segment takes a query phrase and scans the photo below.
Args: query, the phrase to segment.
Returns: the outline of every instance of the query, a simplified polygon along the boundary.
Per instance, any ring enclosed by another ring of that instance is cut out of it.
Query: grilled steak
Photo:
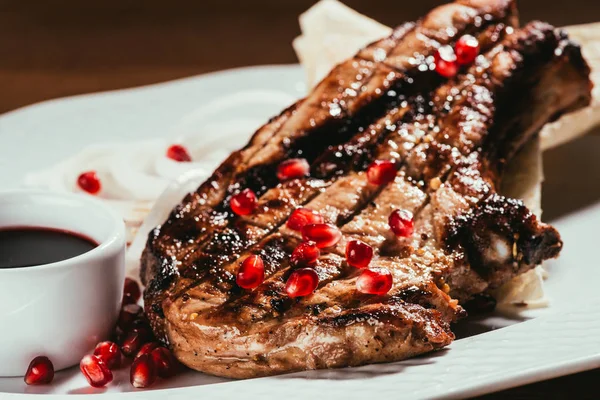
[[[398,360],[447,346],[454,338],[449,324],[466,314],[459,305],[558,254],[562,245],[557,230],[540,222],[522,203],[496,194],[505,163],[549,120],[590,103],[589,70],[577,46],[548,24],[536,22],[517,30],[512,1],[470,0],[439,7],[418,23],[402,25],[389,37],[367,47],[350,60],[339,65],[309,95],[261,128],[245,148],[232,154],[196,192],[187,196],[164,224],[152,231],[142,258],[142,279],[146,285],[145,307],[155,333],[171,347],[178,359],[191,368],[222,376],[245,378],[306,369],[337,367]],[[333,247],[323,249],[314,267],[320,282],[313,295],[292,299],[285,293],[285,282],[294,269],[289,256],[303,238],[284,224],[292,211],[301,205],[320,212],[326,221],[339,227],[343,238]],[[376,250],[370,267],[388,269],[394,278],[391,291],[381,296],[360,294],[356,289],[357,269],[346,264],[345,243],[358,238]],[[466,33],[478,37],[483,54],[454,78],[446,81],[428,67],[435,49]],[[255,289],[245,290],[235,284],[239,265],[251,254],[259,255],[265,263],[265,281]],[[311,177],[278,183],[274,170],[284,158],[302,156],[311,163]],[[375,159],[394,160],[399,169],[394,181],[380,187],[369,183],[364,169]],[[230,196],[248,187],[259,195],[259,206],[252,215],[241,217],[229,212]],[[399,239],[389,231],[388,216],[397,208],[413,213],[414,233]]]

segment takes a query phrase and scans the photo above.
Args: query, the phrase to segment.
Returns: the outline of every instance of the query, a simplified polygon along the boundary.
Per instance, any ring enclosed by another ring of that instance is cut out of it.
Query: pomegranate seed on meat
[[[394,210],[390,215],[388,221],[390,227],[392,231],[396,236],[401,237],[407,237],[411,236],[413,232],[414,226],[413,216],[411,212],[407,210]]]
[[[111,371],[101,358],[95,355],[85,355],[80,362],[80,369],[82,373],[86,378],[91,386],[96,387],[102,387],[113,381],[113,376]]]
[[[166,153],[167,157],[175,161],[180,162],[188,162],[192,161],[191,157],[187,150],[184,146],[178,144],[174,144],[168,148]]]
[[[99,193],[101,189],[101,185],[100,180],[95,171],[88,171],[80,174],[77,179],[77,183],[80,188],[86,192],[94,195]]]
[[[394,181],[396,175],[398,170],[398,166],[395,162],[388,160],[377,160],[370,164],[366,172],[369,183],[376,185],[384,185]]]
[[[305,225],[312,224],[319,224],[324,223],[324,218],[316,211],[306,208],[296,208],[292,213],[288,219],[286,225],[288,228],[296,231],[300,231]]]
[[[440,47],[435,53],[434,59],[435,61],[435,69],[437,73],[446,78],[450,78],[456,75],[458,71],[458,65],[457,61],[456,56],[452,47],[448,45]]]
[[[341,232],[335,225],[320,223],[322,224],[308,224],[302,228],[302,232],[303,240],[314,242],[318,248],[324,248],[331,247],[338,243],[342,236]]]
[[[264,279],[264,264],[262,258],[257,255],[251,255],[242,262],[237,274],[236,279],[237,285],[245,289],[252,289],[260,285]]]
[[[369,264],[373,256],[373,248],[369,245],[359,240],[354,239],[347,242],[345,254],[348,264],[354,267],[359,268],[366,268]]]
[[[310,265],[316,262],[320,255],[320,251],[316,244],[311,241],[307,241],[299,244],[294,250],[291,255],[290,260],[293,265]]]
[[[317,287],[319,282],[319,277],[315,270],[308,268],[303,268],[293,271],[290,275],[286,283],[285,289],[288,296],[292,298],[306,296],[312,294]]]
[[[357,290],[361,293],[375,295],[383,295],[389,292],[392,286],[393,278],[389,270],[381,268],[375,268],[371,269],[363,269],[356,282]]]
[[[177,372],[178,364],[171,352],[167,348],[163,347],[158,347],[151,352],[150,355],[155,365],[157,371],[157,375],[161,378],[165,379],[174,376]]]
[[[93,354],[103,360],[106,365],[111,369],[118,368],[121,364],[121,360],[122,356],[121,351],[119,347],[116,343],[108,341],[104,341],[99,343],[96,347]]]
[[[123,301],[123,305],[132,304],[136,304],[139,300],[141,296],[141,292],[139,284],[134,280],[130,278],[125,278],[124,286]]]
[[[30,363],[24,377],[24,380],[27,385],[38,385],[47,384],[51,383],[54,377],[54,368],[52,363],[48,357],[42,356],[38,356],[33,359]]]
[[[251,189],[245,189],[240,192],[232,197],[230,201],[230,206],[232,211],[236,214],[242,216],[251,214],[255,209],[257,205],[257,198],[255,194]]]
[[[294,158],[281,162],[277,168],[277,178],[281,181],[300,178],[308,176],[310,171],[310,166],[305,158]]]
[[[480,48],[478,40],[474,37],[470,35],[464,35],[456,42],[455,49],[455,53],[458,65],[467,65],[472,63],[475,59],[479,53]]]
[[[150,386],[156,381],[157,377],[157,372],[156,367],[152,358],[149,354],[144,354],[134,360],[131,366],[130,373],[130,381],[133,386],[137,388],[145,388]]]

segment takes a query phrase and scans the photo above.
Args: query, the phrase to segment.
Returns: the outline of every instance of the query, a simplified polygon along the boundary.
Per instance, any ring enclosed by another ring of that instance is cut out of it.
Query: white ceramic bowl
[[[123,220],[106,206],[90,196],[25,190],[0,192],[0,229],[15,226],[24,226],[56,228],[82,234],[96,241],[99,245],[91,251],[70,259],[45,265],[20,268],[0,269],[0,376],[24,376],[29,363],[35,356],[44,355],[50,358],[56,370],[74,365],[100,341],[108,337],[117,319],[121,303],[125,269],[125,232]]]

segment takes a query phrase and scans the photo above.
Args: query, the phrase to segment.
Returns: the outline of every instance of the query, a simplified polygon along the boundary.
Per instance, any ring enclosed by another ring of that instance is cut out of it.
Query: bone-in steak
[[[374,43],[334,69],[311,94],[260,129],[245,148],[232,154],[196,192],[187,196],[165,223],[152,232],[142,258],[146,310],[156,334],[170,345],[178,359],[191,368],[217,375],[244,378],[308,369],[337,367],[398,360],[447,346],[454,338],[449,324],[465,314],[460,304],[559,254],[562,245],[557,230],[539,221],[521,202],[495,194],[506,162],[549,120],[590,103],[589,70],[578,49],[565,35],[547,24],[536,22],[517,30],[512,0],[464,0],[437,8],[418,23],[401,25],[390,37]],[[284,224],[294,209],[301,206],[318,211],[327,222],[339,226],[343,237],[336,246],[324,249],[313,267],[320,279],[315,293],[293,299],[285,293],[285,282],[294,269],[289,256],[303,238]],[[386,295],[365,295],[355,290],[359,270],[348,265],[344,254],[347,241],[358,238],[376,250],[370,267],[390,270],[394,284]],[[434,50],[466,33],[477,36],[483,53],[456,77],[446,81],[429,68]],[[256,289],[246,290],[237,286],[235,278],[242,262],[253,253],[264,260],[265,280]],[[311,162],[311,177],[279,183],[274,170],[283,159],[300,156]],[[399,170],[394,181],[380,187],[369,183],[365,169],[374,159],[394,161]],[[259,196],[258,207],[251,215],[237,216],[229,211],[230,196],[249,187]],[[406,238],[397,238],[387,225],[390,212],[399,209],[411,212],[415,230]]]

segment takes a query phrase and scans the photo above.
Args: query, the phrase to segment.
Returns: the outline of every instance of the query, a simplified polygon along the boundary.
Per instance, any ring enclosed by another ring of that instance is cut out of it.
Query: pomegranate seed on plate
[[[95,355],[85,355],[80,362],[80,369],[82,373],[86,378],[91,386],[96,387],[102,387],[113,381],[113,376],[111,371],[101,358]]]
[[[136,355],[135,358],[137,358],[145,354],[149,354],[155,349],[161,346],[158,342],[148,342],[142,346]]]
[[[187,150],[184,146],[178,144],[174,144],[168,148],[166,153],[167,157],[175,161],[180,162],[188,162],[192,161],[192,160]]]
[[[80,174],[77,179],[77,183],[80,188],[90,194],[94,195],[99,193],[101,189],[101,185],[100,180],[95,171],[88,171]]]
[[[177,362],[170,351],[164,347],[158,347],[151,352],[150,355],[155,365],[157,372],[158,376],[163,379],[171,377],[176,374],[177,370]]]
[[[141,306],[137,304],[125,304],[122,308],[118,317],[117,326],[126,331],[131,327],[135,320],[139,319],[143,314],[143,310]]]
[[[304,226],[308,224],[319,224],[324,222],[323,217],[316,211],[306,208],[296,208],[292,213],[288,219],[286,226],[290,229],[297,231],[301,231]]]
[[[96,347],[93,354],[101,359],[111,369],[118,368],[121,363],[121,359],[122,355],[119,347],[116,343],[108,341],[104,341],[99,343]]]
[[[148,387],[153,384],[156,380],[157,376],[157,372],[156,367],[152,358],[149,354],[144,354],[134,360],[131,366],[130,373],[130,381],[133,386],[137,388],[144,388]]]
[[[436,52],[434,57],[435,61],[435,70],[441,75],[447,78],[450,78],[456,75],[458,71],[458,66],[456,56],[452,47],[448,45],[440,47]]]
[[[279,180],[283,181],[293,179],[301,178],[309,175],[310,170],[310,166],[305,158],[293,158],[280,163],[277,169],[277,176]]]
[[[371,269],[363,269],[356,282],[356,286],[358,291],[365,294],[382,295],[388,293],[392,286],[393,278],[389,270],[381,268],[375,268]]]
[[[359,240],[354,239],[347,242],[345,254],[348,264],[354,267],[359,268],[366,268],[369,264],[373,256],[373,248],[369,245]]]
[[[409,237],[413,232],[414,225],[413,216],[411,212],[407,210],[394,210],[390,215],[388,219],[389,226],[394,234],[399,237]]]
[[[319,277],[315,270],[310,268],[303,268],[293,271],[290,275],[286,283],[285,289],[288,296],[292,298],[306,296],[312,294],[317,287],[319,282]]]
[[[51,383],[54,377],[54,368],[52,363],[48,357],[42,356],[38,356],[33,359],[30,363],[24,377],[24,380],[27,385],[36,385],[47,384]]]
[[[255,194],[251,189],[245,189],[240,192],[232,197],[230,201],[230,206],[232,211],[236,214],[242,216],[251,214],[255,209],[257,205],[257,198]]]
[[[309,265],[314,263],[320,257],[320,251],[315,242],[310,241],[306,241],[299,244],[294,250],[291,255],[290,261],[294,265]]]
[[[398,168],[396,163],[392,161],[388,160],[377,160],[370,164],[366,172],[369,183],[376,185],[384,185],[389,183],[393,181],[397,173]]]
[[[308,224],[302,228],[302,235],[304,240],[314,242],[318,248],[324,248],[331,247],[338,243],[342,236],[341,232],[335,225],[319,223],[321,224]]]
[[[236,281],[237,285],[245,289],[252,289],[260,285],[264,279],[264,264],[262,258],[257,255],[249,255],[242,263],[236,277]]]
[[[459,65],[467,65],[472,63],[475,59],[479,53],[480,48],[478,40],[474,37],[470,35],[464,35],[456,42],[455,49],[456,58]]]
[[[130,278],[125,278],[124,286],[123,303],[124,305],[131,304],[136,304],[141,296],[141,291],[138,283],[134,280]]]
[[[148,340],[150,335],[145,329],[136,328],[128,333],[123,341],[121,348],[123,354],[128,357],[134,356]]]

